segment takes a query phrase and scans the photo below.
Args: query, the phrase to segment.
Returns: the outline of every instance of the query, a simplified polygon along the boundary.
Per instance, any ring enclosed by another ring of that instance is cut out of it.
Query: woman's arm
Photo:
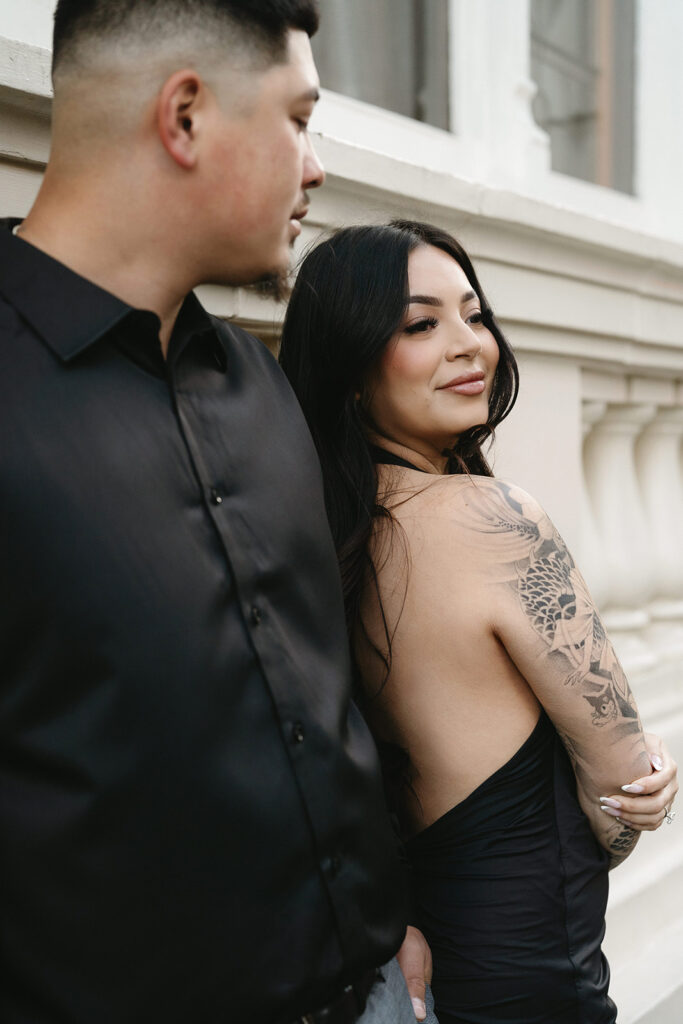
[[[459,521],[470,529],[474,547],[478,545],[492,629],[554,723],[574,766],[579,801],[598,840],[610,854],[613,867],[632,852],[640,831],[602,810],[601,797],[618,792],[625,780],[651,776],[652,770],[636,705],[625,676],[584,581],[557,530],[537,502],[520,489],[498,480],[477,481],[468,489],[465,516]]]
[[[621,791],[606,797],[601,797],[602,806],[611,809],[605,813],[611,814],[638,831],[649,830],[653,831],[660,827],[667,818],[678,790],[677,766],[663,740],[655,734],[645,733],[644,738],[650,761],[655,770],[652,775],[631,781],[621,787]]]

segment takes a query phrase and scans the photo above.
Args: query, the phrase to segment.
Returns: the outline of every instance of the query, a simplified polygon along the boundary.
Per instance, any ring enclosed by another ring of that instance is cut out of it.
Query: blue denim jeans
[[[364,1013],[359,1019],[358,1024],[416,1024],[416,1019],[401,970],[395,957],[380,969],[381,978],[373,986],[369,995]],[[425,1024],[438,1024],[433,1008],[433,998],[428,987],[426,997],[427,1016]]]

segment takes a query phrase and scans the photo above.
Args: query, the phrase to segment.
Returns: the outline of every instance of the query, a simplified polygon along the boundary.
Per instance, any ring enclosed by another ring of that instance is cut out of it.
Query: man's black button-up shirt
[[[327,527],[317,457],[295,399],[274,360],[259,341],[208,316],[192,295],[181,309],[164,362],[155,315],[131,308],[10,233],[12,220],[0,226],[0,372],[2,432],[0,462],[3,611],[0,699],[0,1018],[4,1024],[214,1024],[284,1021],[333,999],[341,985],[390,957],[401,941],[405,922],[400,869],[383,805],[375,752],[369,733],[350,700],[348,659],[335,555]]]

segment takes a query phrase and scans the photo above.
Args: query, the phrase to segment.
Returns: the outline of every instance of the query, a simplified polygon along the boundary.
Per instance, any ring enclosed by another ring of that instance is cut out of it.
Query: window
[[[323,85],[329,89],[444,129],[449,129],[448,78],[448,0],[320,0],[321,27],[311,42]]]
[[[538,87],[533,109],[536,121],[550,136],[552,166],[554,170],[629,193],[634,191],[634,146],[635,0],[531,0],[531,74]]]

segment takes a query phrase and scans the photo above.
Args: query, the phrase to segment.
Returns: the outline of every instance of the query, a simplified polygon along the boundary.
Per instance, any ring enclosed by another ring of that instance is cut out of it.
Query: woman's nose
[[[452,333],[446,353],[446,359],[452,361],[460,357],[471,358],[475,358],[482,350],[482,342],[476,333],[466,322],[461,322],[453,327]]]

